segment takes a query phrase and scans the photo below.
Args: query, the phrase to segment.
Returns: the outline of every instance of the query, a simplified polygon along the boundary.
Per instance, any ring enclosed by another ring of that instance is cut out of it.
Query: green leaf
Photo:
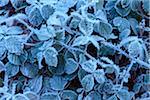
[[[86,92],[88,92],[92,90],[94,86],[94,80],[93,76],[89,74],[90,75],[86,75],[81,81],[82,86]]]

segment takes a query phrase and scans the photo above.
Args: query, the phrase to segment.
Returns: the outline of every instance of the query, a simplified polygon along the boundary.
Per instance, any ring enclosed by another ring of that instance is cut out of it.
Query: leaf
[[[140,57],[140,55],[143,55],[143,50],[141,45],[138,41],[134,40],[136,41],[133,41],[129,44],[128,49],[129,55],[133,57]]]
[[[112,30],[112,28],[111,24],[105,22],[99,21],[96,23],[95,22],[94,30],[99,33],[99,34],[107,39],[107,37],[111,34]]]
[[[41,9],[41,13],[42,17],[46,20],[50,19],[49,18],[55,11],[54,7],[53,7],[50,5],[43,5]]]
[[[92,75],[89,74],[85,76],[81,81],[82,86],[86,92],[88,92],[92,90],[94,86],[94,79]]]
[[[44,0],[40,0],[41,3],[46,4],[54,4],[58,2],[58,0],[49,0],[51,1]]]
[[[137,35],[139,31],[138,25],[139,25],[137,20],[134,18],[130,18],[129,21],[132,29],[135,35],[136,34]]]
[[[22,28],[21,28],[17,26],[12,26],[8,28],[7,29],[6,34],[11,35],[16,35],[24,33],[23,32]]]
[[[130,29],[130,23],[126,18],[116,17],[113,19],[113,22],[114,26],[117,26],[119,31],[120,32],[121,32],[126,29]]]
[[[149,0],[143,0],[143,7],[145,12],[149,14],[147,15],[150,15],[150,7]]]
[[[0,59],[2,57],[6,50],[4,43],[5,42],[1,42],[0,40]]]
[[[58,58],[57,57],[58,53],[55,48],[51,47],[48,48],[48,49],[44,51],[44,55],[43,53],[46,63],[47,64],[50,66],[57,67],[58,62]]]
[[[78,46],[87,44],[89,41],[90,40],[88,36],[78,36],[74,41],[72,45],[73,46]]]
[[[122,31],[119,35],[119,39],[121,40],[125,39],[130,35],[131,31],[132,30],[126,29]]]
[[[28,18],[29,16],[29,22],[34,26],[38,26],[42,23],[43,19],[39,9],[35,7],[31,9],[33,10],[30,11]]]
[[[49,92],[42,94],[40,98],[40,100],[61,100],[60,96],[56,93],[52,93]]]
[[[94,77],[98,83],[104,83],[105,81],[105,73],[103,69],[99,69],[94,72]]]
[[[43,56],[43,53],[42,52],[38,52],[36,56],[37,56],[38,64],[39,69],[41,69],[45,66],[42,65]]]
[[[79,28],[81,32],[85,35],[91,35],[93,31],[93,23],[88,21],[89,20],[84,19],[80,21],[82,22],[79,23]]]
[[[34,4],[38,2],[37,0],[26,0],[26,2],[30,4]]]
[[[130,13],[131,9],[129,4],[130,2],[130,0],[127,0],[126,4],[125,2],[124,2],[126,5],[120,5],[124,3],[123,2],[124,1],[126,0],[121,0],[123,1],[121,2],[122,1],[118,1],[115,6],[115,8],[118,14],[122,16],[126,16]]]
[[[112,96],[111,96],[107,99],[110,100],[118,100],[116,96],[114,95]]]
[[[92,60],[87,60],[89,61],[85,61],[85,62],[81,64],[82,69],[83,69],[87,72],[92,73],[96,70],[97,66],[97,62]]]
[[[28,86],[31,90],[31,91],[35,93],[39,93],[42,88],[43,78],[43,76],[36,76],[36,77],[30,80],[29,81]]]
[[[20,65],[24,64],[27,59],[28,54],[27,53],[27,52],[22,53],[24,54],[18,55],[10,53],[9,52],[7,57],[9,61],[10,62],[15,65]]]
[[[50,80],[50,84],[52,89],[55,90],[63,90],[64,89],[66,84],[67,84],[67,80],[61,76],[56,76],[54,75]]]
[[[22,51],[24,46],[23,45],[23,40],[18,37],[11,36],[13,37],[6,37],[5,40],[5,46],[7,50],[11,53],[20,54]]]
[[[3,63],[3,62],[0,61],[0,73],[3,71],[7,70],[6,69]]]
[[[28,91],[22,94],[26,95],[25,96],[29,98],[29,100],[39,100],[39,96],[34,92],[30,91]]]
[[[43,25],[40,30],[36,30],[35,33],[37,36],[39,40],[43,41],[47,40],[56,36],[54,32],[55,32],[54,28],[49,26],[47,26],[47,27]]]
[[[68,58],[66,62],[65,69],[64,69],[67,74],[71,74],[75,72],[78,68],[79,65],[78,65],[76,61],[75,62],[73,58]]]
[[[21,73],[25,76],[30,78],[34,78],[38,73],[38,66],[35,65],[30,63],[25,63],[25,65],[22,65],[20,68]]]
[[[12,5],[15,9],[22,7],[24,2],[23,0],[10,0]]]
[[[5,66],[6,68],[6,72],[9,78],[15,76],[19,71],[19,66],[15,65],[12,64],[8,62],[8,64],[7,62]]]
[[[0,0],[0,7],[2,7],[8,4],[9,2],[9,0]]]
[[[117,97],[121,100],[131,100],[130,95],[130,94],[127,90],[123,89],[119,91],[117,95]]]
[[[17,93],[19,94],[14,95],[12,99],[13,100],[31,100],[29,99],[23,94]]]
[[[95,91],[90,92],[87,96],[86,96],[84,100],[102,100],[102,99],[101,95],[97,92]]]
[[[77,93],[71,90],[64,90],[61,94],[61,99],[64,100],[77,100],[77,95],[78,97]]]

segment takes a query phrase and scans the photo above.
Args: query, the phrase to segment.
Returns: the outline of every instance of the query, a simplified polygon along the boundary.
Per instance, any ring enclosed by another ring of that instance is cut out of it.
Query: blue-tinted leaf
[[[104,22],[100,21],[96,23],[95,22],[94,30],[100,34],[102,36],[106,38],[109,36],[112,31],[112,27],[111,24]]]
[[[102,99],[101,95],[97,92],[95,91],[90,92],[87,96],[86,96],[84,100],[102,100]]]
[[[14,95],[12,99],[13,100],[31,100],[27,98],[29,97],[27,97],[23,94],[17,93],[19,94]]]
[[[27,59],[27,52],[23,52],[23,54],[19,55],[14,54],[10,53],[9,52],[7,57],[9,61],[10,62],[15,65],[20,65],[24,64]]]
[[[103,69],[99,69],[94,72],[94,76],[95,80],[99,83],[104,83],[105,81],[105,74]]]
[[[6,68],[6,72],[9,78],[10,77],[15,76],[19,71],[19,66],[15,65],[12,64],[8,62],[8,64],[7,62],[5,66]]]
[[[76,61],[73,60],[75,59],[69,58],[68,58],[66,62],[65,68],[65,72],[68,74],[72,74],[73,73],[78,69],[78,65]]]
[[[144,11],[148,13],[149,16],[150,14],[150,5],[149,0],[143,0],[143,5]]]
[[[46,4],[53,4],[58,2],[58,0],[49,0],[51,1],[47,0],[40,0],[41,3]]]
[[[37,93],[39,93],[40,89],[41,91],[43,81],[43,77],[42,76],[38,76],[30,80],[29,81],[28,86],[32,92]]]
[[[77,95],[74,91],[70,90],[64,90],[61,94],[61,99],[64,100],[77,100]]]
[[[0,73],[5,70],[6,70],[5,66],[4,66],[3,62],[0,61]]]
[[[82,86],[85,90],[87,92],[91,91],[93,89],[94,85],[94,80],[93,76],[89,74],[90,75],[86,75],[81,81]]]
[[[32,8],[32,10],[30,12],[28,18],[29,16],[29,22],[34,26],[38,26],[42,23],[43,19],[41,15],[40,10],[37,8],[36,7]]]
[[[6,37],[5,40],[5,46],[7,50],[11,53],[20,54],[22,51],[24,46],[23,45],[23,40],[18,37]]]
[[[61,76],[53,76],[50,80],[50,84],[52,89],[55,90],[63,90],[64,89],[66,84],[67,84],[67,80]]]
[[[143,55],[143,50],[141,45],[138,41],[134,41],[130,43],[128,47],[129,56],[130,55],[133,57],[140,57],[138,56]]]
[[[55,32],[53,27],[47,26],[49,27],[47,27],[43,25],[40,30],[36,30],[36,33],[35,33],[37,36],[39,40],[44,41],[56,36],[54,32]]]
[[[27,3],[32,4],[37,3],[39,1],[37,0],[26,0]]]
[[[120,5],[122,4],[121,1],[118,1],[115,6],[115,8],[118,14],[122,16],[126,16],[130,13],[131,9],[129,3],[131,2],[128,0],[126,4],[128,5]],[[124,1],[126,0],[121,0]],[[126,7],[125,8],[125,6],[126,6]]]
[[[24,1],[22,0],[10,0],[11,2],[11,3],[15,9],[19,8],[19,7],[23,6]]]
[[[20,70],[24,76],[31,78],[34,78],[38,73],[38,66],[35,65],[30,63],[25,63],[25,65],[22,65],[20,69]]]
[[[57,57],[58,53],[55,48],[51,47],[48,48],[48,49],[44,51],[44,55],[43,53],[46,63],[47,64],[50,66],[57,67],[58,61]]]
[[[84,19],[80,21],[82,22],[79,23],[79,28],[81,32],[85,35],[91,35],[93,31],[93,23],[88,21],[89,20]]]
[[[127,19],[119,17],[115,17],[113,20],[114,27],[115,26],[117,26],[119,31],[121,32],[126,29],[130,29],[130,23]]]
[[[56,93],[52,93],[49,92],[42,94],[40,98],[40,100],[61,100],[60,96]]]
[[[30,99],[28,100],[39,100],[39,98],[38,94],[35,94],[37,93],[30,91],[26,91],[28,92],[22,93],[28,98]]]
[[[42,17],[46,20],[55,12],[55,9],[50,5],[43,5],[41,9],[41,13]],[[49,1],[48,0],[48,2],[49,2]]]
[[[96,70],[97,66],[97,62],[92,60],[87,60],[89,61],[85,61],[85,62],[81,64],[82,69],[83,69],[87,72],[92,73]]]
[[[121,40],[125,39],[130,35],[131,31],[128,29],[126,29],[122,31],[119,35],[119,39]]]
[[[74,41],[72,46],[78,46],[87,44],[89,41],[90,40],[88,36],[78,36]]]
[[[24,33],[23,32],[23,31],[20,27],[16,26],[12,26],[12,27],[7,28],[7,30],[6,34],[11,35],[16,35]]]
[[[132,29],[135,34],[137,35],[139,31],[138,25],[139,25],[137,20],[133,18],[130,18],[129,21]]]
[[[118,100],[116,96],[114,95],[112,96],[111,96],[107,99],[110,100]]]
[[[0,42],[0,59],[2,57],[6,50],[4,43],[5,42]]]
[[[130,95],[130,94],[127,90],[123,89],[119,91],[117,95],[117,97],[121,100],[131,100]]]
[[[2,7],[8,4],[9,2],[9,0],[0,0],[0,6]]]

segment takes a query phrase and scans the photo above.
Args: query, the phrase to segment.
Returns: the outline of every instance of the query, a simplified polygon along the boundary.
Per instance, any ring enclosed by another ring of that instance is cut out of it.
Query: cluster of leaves
[[[149,71],[150,67],[150,54],[149,50],[150,42],[149,34],[150,30],[149,22],[150,16],[150,0],[0,0],[0,100],[79,100],[150,100],[150,75]]]

